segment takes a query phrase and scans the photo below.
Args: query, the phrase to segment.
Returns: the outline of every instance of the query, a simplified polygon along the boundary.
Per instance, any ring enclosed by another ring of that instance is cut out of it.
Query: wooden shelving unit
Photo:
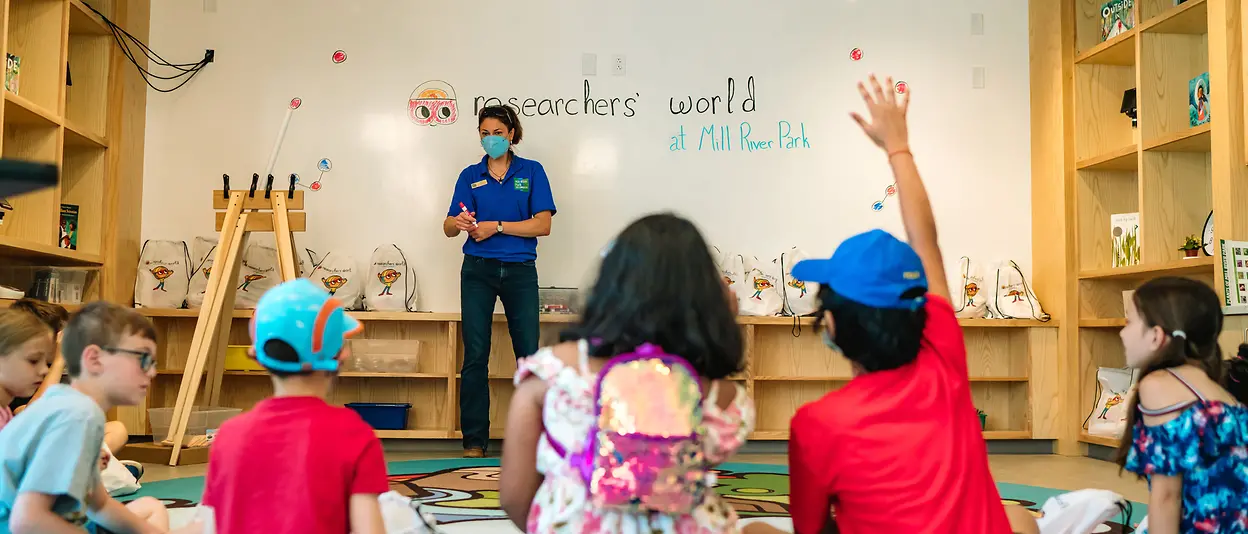
[[[365,324],[360,339],[421,341],[417,369],[408,373],[342,372],[332,402],[409,402],[413,405],[405,431],[378,431],[380,437],[399,439],[458,438],[458,394],[462,353],[459,337],[459,314],[452,313],[349,312]],[[986,439],[1053,439],[1052,428],[1033,426],[1034,414],[1052,391],[1033,391],[1055,381],[1053,366],[1047,364],[1056,356],[1057,322],[1024,321],[962,320],[967,346],[973,398],[977,406],[988,412]],[[798,318],[796,336],[793,317],[739,317],[747,347],[747,370],[731,379],[743,382],[755,401],[758,411],[756,440],[787,440],[788,423],[796,409],[851,380],[850,363],[827,349],[812,328],[812,318]],[[142,410],[130,411],[132,420],[122,420],[137,433],[147,433],[146,408],[174,405],[198,310],[140,309],[158,328],[160,351],[158,373]],[[501,315],[495,317],[488,372],[491,403],[491,436],[501,437],[513,386],[515,363],[505,322]],[[221,405],[246,409],[272,393],[268,373],[252,371],[227,371]],[[234,310],[229,344],[247,344],[251,310]],[[574,316],[542,316],[542,342],[551,344]]]
[[[1078,403],[1069,407],[1066,417],[1082,419],[1093,409],[1097,367],[1124,367],[1126,363],[1118,331],[1126,324],[1122,293],[1159,276],[1180,276],[1201,280],[1221,291],[1219,264],[1213,256],[1185,260],[1178,249],[1187,235],[1201,235],[1205,219],[1215,207],[1215,190],[1225,195],[1222,161],[1243,160],[1220,152],[1227,144],[1227,122],[1242,121],[1243,94],[1218,89],[1215,80],[1232,71],[1227,61],[1240,61],[1237,50],[1226,43],[1227,17],[1239,24],[1241,5],[1231,0],[1189,0],[1176,7],[1171,0],[1136,0],[1136,28],[1105,43],[1099,43],[1100,1],[1071,0],[1075,7],[1072,115],[1074,157],[1071,162],[1074,194],[1067,212],[1067,225],[1074,228],[1075,310],[1079,319],[1072,345],[1076,348]],[[1110,214],[1140,212],[1140,265],[1112,268]],[[1213,122],[1193,127],[1189,124],[1188,81],[1207,71],[1215,85],[1209,92]],[[1120,113],[1124,90],[1136,88],[1139,126],[1132,128],[1130,118]],[[1230,235],[1232,213],[1218,208],[1216,236],[1242,240],[1246,235]],[[1116,448],[1117,440],[1082,433],[1078,441]],[[1247,191],[1241,189],[1236,200],[1219,206],[1243,205]]]
[[[34,265],[103,267],[104,263],[106,214],[110,168],[107,137],[112,100],[125,93],[116,89],[110,78],[116,45],[106,23],[79,0],[9,0],[3,4],[4,52],[20,57],[20,78],[16,92],[4,89],[0,148],[4,157],[52,163],[60,166],[61,176],[59,187],[7,199],[15,209],[6,213],[0,228],[0,262]],[[78,205],[77,250],[59,248],[61,203]],[[91,4],[106,14],[112,13],[114,0],[91,0]],[[99,285],[86,298],[101,297]]]

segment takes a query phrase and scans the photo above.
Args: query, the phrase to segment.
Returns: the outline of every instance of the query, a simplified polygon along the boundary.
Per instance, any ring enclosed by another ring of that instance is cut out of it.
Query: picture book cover
[[[1220,240],[1220,248],[1224,279],[1224,305],[1228,306],[1243,305],[1248,305],[1248,242],[1238,241]]]
[[[15,94],[19,94],[21,57],[11,54],[6,54],[6,66],[4,83],[7,90]]]
[[[75,250],[77,249],[77,244],[79,217],[79,206],[70,204],[61,204],[60,225],[60,238],[58,244],[60,248]]]
[[[1132,213],[1116,214],[1111,215],[1111,238],[1113,258],[1111,266],[1115,268],[1140,264],[1139,212]]]
[[[1101,32],[1101,40],[1104,41],[1117,36],[1132,29],[1135,23],[1135,0],[1111,0],[1102,4],[1101,17],[1102,21]]]
[[[1193,127],[1210,122],[1209,96],[1209,77],[1208,73],[1203,73],[1189,81],[1189,124]]]

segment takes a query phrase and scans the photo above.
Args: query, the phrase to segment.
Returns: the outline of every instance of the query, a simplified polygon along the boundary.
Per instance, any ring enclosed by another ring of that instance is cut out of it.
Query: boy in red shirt
[[[858,84],[872,119],[852,115],[871,140],[885,150],[895,176],[901,212],[910,246],[879,229],[846,239],[829,259],[801,261],[792,269],[793,278],[819,284],[821,308],[817,323],[825,343],[851,361],[855,376],[847,385],[799,409],[791,421],[790,451],[791,511],[796,534],[816,534],[829,531],[847,534],[886,532],[968,534],[999,534],[1036,531],[1035,520],[1022,508],[1013,529],[989,470],[984,439],[971,397],[963,335],[952,308],[930,203],[909,149],[905,116],[910,94],[899,97],[870,77],[870,89]]]
[[[259,301],[251,325],[254,358],[272,374],[275,393],[244,414],[225,422],[213,440],[202,503],[213,508],[219,534],[272,532],[381,534],[385,532],[377,496],[389,490],[382,445],[372,429],[352,410],[325,403],[345,352],[345,337],[360,331],[360,323],[344,313],[341,303],[304,278],[286,282],[266,292]]]

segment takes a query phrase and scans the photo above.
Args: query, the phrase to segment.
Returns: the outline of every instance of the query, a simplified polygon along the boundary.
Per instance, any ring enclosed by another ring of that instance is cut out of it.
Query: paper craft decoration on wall
[[[1111,265],[1115,268],[1140,264],[1139,215],[1138,211],[1133,213],[1115,214],[1111,215],[1111,233],[1113,256]]]
[[[861,60],[863,56],[863,51],[859,48],[853,48],[850,52],[850,57],[853,61],[857,61]]]
[[[415,89],[409,99],[409,116],[412,121],[424,126],[449,125],[455,123],[458,117],[457,103],[454,89],[449,83],[439,80],[431,80],[422,84]]]
[[[346,61],[347,56],[344,50],[339,49],[334,52],[331,57],[331,61],[335,64],[340,64]]]
[[[1210,122],[1209,95],[1209,76],[1207,72],[1194,78],[1189,81],[1189,125],[1193,127]]]

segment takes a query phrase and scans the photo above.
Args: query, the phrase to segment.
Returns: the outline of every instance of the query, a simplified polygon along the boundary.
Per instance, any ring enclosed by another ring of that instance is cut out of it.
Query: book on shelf
[[[1111,266],[1115,268],[1136,265],[1140,264],[1140,237],[1139,212],[1134,213],[1111,214],[1111,225],[1112,261]]]
[[[79,226],[79,206],[71,204],[61,204],[59,236],[58,245],[61,248],[75,250],[77,249],[77,241]]]
[[[1101,17],[1101,40],[1105,41],[1131,30],[1135,24],[1135,0],[1111,0],[1102,4]]]
[[[21,57],[11,54],[6,54],[6,66],[4,82],[5,89],[15,94],[19,94]]]
[[[1193,127],[1210,122],[1209,95],[1209,75],[1207,72],[1199,75],[1189,81],[1189,125]]]
[[[1220,240],[1220,250],[1223,269],[1224,301],[1224,306],[1237,306],[1248,305],[1248,242],[1240,241]]]

